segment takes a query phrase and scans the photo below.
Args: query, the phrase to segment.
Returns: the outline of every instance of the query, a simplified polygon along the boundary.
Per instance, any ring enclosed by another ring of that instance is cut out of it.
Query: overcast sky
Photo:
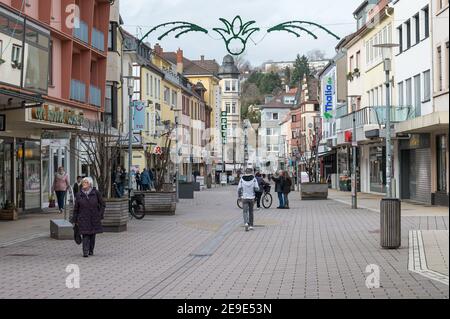
[[[351,14],[363,0],[317,0],[313,1],[301,0],[132,0],[120,0],[121,14],[124,20],[125,29],[135,35],[146,33],[152,26],[171,21],[184,21],[197,24],[209,31],[208,35],[195,32],[186,34],[178,39],[174,38],[175,32],[160,41],[156,38],[169,29],[162,29],[152,34],[146,39],[152,46],[158,41],[165,51],[175,51],[179,48],[183,48],[186,58],[197,59],[203,54],[207,58],[222,61],[223,56],[227,54],[225,43],[212,28],[224,26],[218,19],[222,17],[231,22],[236,15],[240,15],[244,22],[254,20],[261,31],[254,34],[247,44],[246,57],[253,65],[257,66],[268,60],[281,61],[293,60],[298,53],[302,54],[314,49],[324,50],[329,58],[334,55],[334,48],[338,41],[334,38],[321,30],[309,29],[318,35],[319,39],[315,40],[306,34],[302,33],[302,37],[298,38],[286,32],[278,32],[266,33],[267,29],[280,23],[295,20],[312,21],[323,25],[339,36],[342,37],[354,31],[356,24]]]

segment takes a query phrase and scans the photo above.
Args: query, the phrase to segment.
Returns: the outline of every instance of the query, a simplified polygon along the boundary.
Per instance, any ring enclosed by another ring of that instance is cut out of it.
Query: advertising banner
[[[146,103],[143,101],[133,101],[133,102],[132,106],[134,111],[133,114],[133,128],[135,133],[137,133],[145,130],[145,125]]]

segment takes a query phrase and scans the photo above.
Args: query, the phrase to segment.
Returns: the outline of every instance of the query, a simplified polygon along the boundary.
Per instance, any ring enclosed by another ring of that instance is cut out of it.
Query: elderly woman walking
[[[64,167],[60,167],[59,166],[58,171],[55,175],[52,187],[52,193],[55,192],[57,197],[58,203],[59,212],[63,214],[64,208],[64,203],[66,195],[66,193],[70,186],[69,177],[67,173],[65,171]]]
[[[83,238],[83,256],[87,257],[94,254],[96,235],[103,232],[102,224],[101,222],[104,216],[105,204],[99,191],[93,188],[93,179],[88,177],[82,180],[81,186],[81,190],[77,195],[73,215],[73,223],[78,225],[80,233]]]

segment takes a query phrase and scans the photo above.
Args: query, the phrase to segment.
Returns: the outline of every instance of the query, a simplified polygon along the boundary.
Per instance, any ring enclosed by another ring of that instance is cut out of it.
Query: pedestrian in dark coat
[[[284,200],[284,191],[285,183],[284,172],[282,171],[281,170],[278,177],[272,177],[272,179],[275,183],[275,192],[278,193],[279,205],[278,209],[284,209],[285,205]]]
[[[143,190],[144,191],[148,191],[150,190],[151,180],[150,174],[148,170],[145,167],[141,175],[141,183]]]
[[[284,209],[290,209],[289,204],[289,195],[291,191],[292,185],[292,180],[288,173],[286,171],[284,175],[285,182],[283,186],[284,200],[284,205],[285,203]]]
[[[93,179],[88,177],[83,179],[81,186],[81,190],[77,195],[73,215],[73,223],[78,225],[80,233],[83,238],[83,256],[87,257],[94,254],[96,234],[103,233],[102,222],[103,218],[104,218],[105,204],[99,191],[93,188]]]

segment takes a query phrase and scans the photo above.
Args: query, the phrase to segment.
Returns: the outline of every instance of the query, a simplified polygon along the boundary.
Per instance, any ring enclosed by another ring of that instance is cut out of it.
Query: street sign
[[[227,121],[228,123],[227,117],[227,113],[226,111],[222,111],[221,114],[221,128],[222,140],[222,144],[226,144],[227,142]]]
[[[157,155],[162,155],[162,153],[163,153],[161,148],[160,146],[156,146],[153,153]]]

